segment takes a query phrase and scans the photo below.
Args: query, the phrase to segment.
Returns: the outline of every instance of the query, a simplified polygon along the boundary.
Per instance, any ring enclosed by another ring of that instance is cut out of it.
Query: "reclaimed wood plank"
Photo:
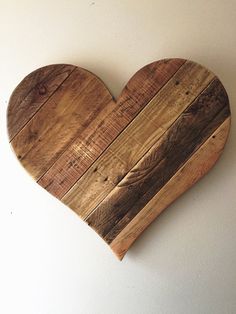
[[[89,72],[80,68],[76,68],[71,74],[69,78],[63,82],[63,83],[46,103],[17,135],[11,142],[16,153],[23,166],[27,169],[36,181],[55,161],[60,155],[89,124],[96,118],[98,114],[104,107],[109,106],[112,100],[112,96],[102,82]]]
[[[38,181],[41,186],[60,199],[66,194],[92,164],[103,152],[110,144],[146,105],[152,98],[167,82],[184,63],[186,61],[179,59],[175,59],[169,60],[167,59],[162,61],[149,64],[137,72],[130,80],[124,89],[115,106],[111,104],[106,112],[101,112],[99,118],[80,133],[78,137],[43,175]],[[94,191],[95,187],[90,187],[90,191]]]
[[[118,258],[122,259],[129,247],[144,229],[157,217],[159,213],[203,176],[214,164],[222,152],[230,128],[230,112],[227,94],[219,79],[211,72],[200,65],[183,59],[166,59],[149,64],[138,71],[129,81],[116,101],[100,79],[87,70],[71,65],[51,65],[35,71],[25,78],[15,90],[10,100],[8,111],[8,129],[10,142],[20,162],[39,184],[73,210],[99,234],[109,245]]]
[[[84,219],[91,213],[94,209],[109,193],[114,187],[128,172],[135,164],[163,134],[185,109],[214,78],[214,74],[198,65],[192,62],[186,62],[175,74],[168,82],[152,99],[149,103],[120,135],[113,142],[110,146],[62,199],[62,201],[75,211]]]
[[[68,78],[75,68],[75,66],[62,64],[62,65],[56,64],[43,67],[35,71],[30,74],[17,86],[12,95],[9,102],[8,110],[7,115],[8,126],[8,130],[10,141],[21,130],[34,115],[47,101],[66,79]]]
[[[98,206],[86,220],[90,226],[100,234],[107,243],[110,243],[117,235],[168,181],[175,173],[199,147],[230,114],[227,96],[221,83],[216,79],[206,89],[179,117],[169,130],[164,135],[142,158],[137,164]]]
[[[230,117],[223,122],[207,140],[187,161],[163,187],[144,207],[116,237],[109,245],[118,258],[122,259],[132,244],[147,227],[160,215],[162,211],[172,203],[180,196],[198,181],[213,167],[221,155],[225,145],[226,138],[228,137],[230,126]]]

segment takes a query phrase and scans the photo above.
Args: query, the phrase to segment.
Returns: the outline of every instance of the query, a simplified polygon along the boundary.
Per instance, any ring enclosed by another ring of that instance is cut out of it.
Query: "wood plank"
[[[186,61],[179,59],[175,59],[169,60],[167,59],[162,61],[152,63],[138,71],[130,80],[124,89],[115,106],[113,104],[104,112],[98,113],[99,117],[85,129],[81,132],[76,140],[65,151],[39,180],[38,183],[52,194],[60,199],[66,194],[92,164],[119,134],[146,105],[152,98],[167,82],[182,65]],[[90,186],[90,192],[94,191],[98,185],[96,182],[94,187]],[[97,180],[102,183],[105,177]],[[106,186],[108,182],[104,181]]]
[[[117,138],[85,174],[62,199],[64,203],[74,210],[84,219],[91,213],[94,209],[109,193],[114,187],[128,172],[135,164],[165,132],[177,118],[189,105],[204,88],[213,80],[214,76],[211,72],[192,62],[189,61],[184,64],[168,82],[152,99],[149,103]]]
[[[104,107],[109,106],[113,98],[102,82],[89,72],[80,68],[76,68],[47,102],[34,116],[29,122],[17,135],[11,142],[14,149],[23,166],[27,169],[36,180],[49,168],[66,148],[97,116],[97,115]]]
[[[207,140],[179,170],[175,174],[166,184],[146,205],[129,223],[116,237],[109,245],[118,258],[122,259],[132,244],[139,236],[156,218],[160,213],[200,179],[210,170],[219,158],[224,148],[226,139],[228,135],[230,127],[230,118],[227,118],[215,131]]]
[[[166,133],[149,151],[126,176],[98,206],[86,220],[90,226],[100,234],[107,243],[110,243],[117,235],[138,213],[151,199],[170,179],[175,173],[191,156],[199,147],[230,114],[227,96],[221,83],[216,78],[207,88],[180,116],[173,125]]]
[[[75,66],[71,65],[60,64],[56,64],[43,67],[35,71],[30,74],[17,86],[12,95],[9,102],[8,113],[7,111],[8,130],[10,141],[17,134],[32,117],[47,101],[52,95],[60,86],[70,75],[75,68]]]
[[[35,71],[24,79],[18,86],[11,97],[8,112],[8,125],[10,141],[19,160],[26,169],[40,185],[77,213],[110,245],[116,255],[121,259],[129,247],[138,236],[160,212],[208,171],[215,162],[222,151],[229,129],[230,110],[227,94],[217,77],[207,69],[191,61],[180,59],[167,59],[152,63],[142,68],[128,82],[116,102],[101,80],[87,70],[71,65],[52,65]]]

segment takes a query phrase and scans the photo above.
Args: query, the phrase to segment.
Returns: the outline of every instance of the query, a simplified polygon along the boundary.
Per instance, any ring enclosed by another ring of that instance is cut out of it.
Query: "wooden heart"
[[[140,234],[165,208],[203,176],[214,164],[223,150],[230,126],[230,112],[227,94],[219,79],[211,72],[202,66],[191,61],[180,59],[166,59],[146,65],[134,75],[126,85],[116,102],[102,81],[89,71],[72,65],[59,64],[46,66],[31,73],[17,86],[10,99],[8,110],[8,127],[10,142],[20,162],[32,176],[37,183],[73,210],[97,232],[109,245],[121,260],[130,246]]]

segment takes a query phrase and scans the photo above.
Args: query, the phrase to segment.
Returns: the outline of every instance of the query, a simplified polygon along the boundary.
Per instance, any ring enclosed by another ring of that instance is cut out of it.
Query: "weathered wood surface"
[[[165,208],[209,171],[219,157],[224,147],[230,127],[230,111],[228,98],[225,89],[217,77],[207,69],[191,61],[180,59],[165,59],[148,65],[137,72],[126,85],[116,102],[102,81],[89,71],[72,65],[51,65],[34,71],[21,82],[12,94],[8,109],[8,127],[10,142],[20,162],[39,184],[73,210],[97,232],[110,246],[118,258],[122,259],[130,246],[140,234]]]

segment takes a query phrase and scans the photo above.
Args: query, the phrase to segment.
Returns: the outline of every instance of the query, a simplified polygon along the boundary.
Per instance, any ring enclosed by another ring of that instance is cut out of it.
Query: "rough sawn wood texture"
[[[230,127],[230,111],[227,93],[219,80],[213,73],[197,63],[181,59],[166,59],[146,65],[134,75],[126,85],[116,102],[102,81],[89,71],[72,65],[60,64],[46,66],[31,73],[17,86],[10,99],[8,110],[8,129],[10,141],[18,159],[38,184],[73,210],[99,234],[112,249],[119,259],[123,257],[131,245],[140,234],[165,208],[209,171],[219,157],[224,147]]]

